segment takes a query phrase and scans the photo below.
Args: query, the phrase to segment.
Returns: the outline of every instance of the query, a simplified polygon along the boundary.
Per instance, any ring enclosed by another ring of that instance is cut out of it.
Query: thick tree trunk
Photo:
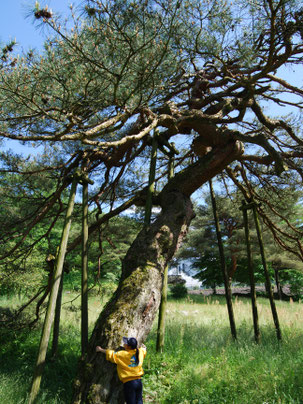
[[[75,383],[76,391],[74,403],[88,402],[95,403],[114,403],[123,402],[121,395],[121,386],[117,381],[115,365],[106,362],[103,354],[95,354],[95,346],[99,344],[103,347],[116,348],[121,345],[122,336],[133,336],[137,338],[139,343],[146,338],[158,309],[161,296],[162,278],[165,267],[186,232],[193,215],[190,199],[179,192],[170,192],[164,209],[156,221],[150,227],[148,231],[143,229],[129,250],[123,262],[123,275],[118,288],[113,297],[101,314],[90,341],[90,347],[88,355],[88,361],[82,363],[78,378]]]
[[[221,171],[243,151],[240,144],[234,142],[226,145],[209,153],[196,163],[174,177],[164,188],[159,197],[159,202],[162,208],[162,212],[150,227],[141,231],[127,253],[122,265],[122,276],[117,290],[114,295],[101,314],[97,322],[90,341],[86,360],[80,363],[78,374],[75,381],[73,403],[89,403],[93,404],[110,403],[123,403],[122,385],[117,379],[115,365],[105,361],[104,354],[95,354],[95,346],[99,345],[105,348],[116,348],[121,345],[122,336],[132,336],[137,338],[140,343],[144,341],[150,330],[158,309],[161,297],[162,279],[165,267],[174,254],[187,231],[190,222],[194,215],[190,198],[190,194],[215,175]]]

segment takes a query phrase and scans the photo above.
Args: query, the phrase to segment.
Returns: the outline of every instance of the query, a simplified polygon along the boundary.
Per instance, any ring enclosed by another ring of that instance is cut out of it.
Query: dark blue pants
[[[128,382],[124,383],[124,390],[125,400],[127,404],[143,404],[142,393],[143,390],[142,385],[142,380],[140,379],[135,379],[137,380],[132,380]]]

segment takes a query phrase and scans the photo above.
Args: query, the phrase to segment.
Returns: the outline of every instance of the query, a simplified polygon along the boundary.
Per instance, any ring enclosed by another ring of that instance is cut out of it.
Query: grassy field
[[[144,391],[144,402],[159,404],[169,403],[214,404],[228,403],[241,404],[280,404],[303,403],[303,303],[276,302],[283,335],[283,342],[278,344],[268,301],[264,299],[258,299],[258,305],[261,335],[260,345],[254,343],[250,299],[234,299],[234,308],[239,341],[234,342],[231,337],[224,298],[195,295],[181,301],[169,301],[167,311],[166,344],[164,354],[155,354],[156,331],[155,326],[147,341],[148,355],[145,362]],[[0,329],[0,404],[18,404],[25,403],[31,379],[31,375],[36,358],[41,326],[32,331],[4,331]],[[59,353],[56,361],[48,362],[43,379],[41,393],[37,404],[49,404],[70,403],[71,385],[75,372],[79,355],[80,315],[78,301],[68,302],[75,297],[65,293],[63,311],[63,318]],[[90,318],[92,327],[101,307],[100,298],[90,297]],[[15,300],[0,298],[0,307],[10,307],[19,303]]]

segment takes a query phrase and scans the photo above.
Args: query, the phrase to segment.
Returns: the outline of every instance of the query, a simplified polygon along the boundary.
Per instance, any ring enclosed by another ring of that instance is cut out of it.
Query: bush
[[[294,299],[297,300],[302,298],[303,294],[303,275],[301,272],[294,270],[289,270],[287,272],[288,277],[289,275],[288,283],[289,281],[290,290]]]
[[[186,297],[188,293],[187,290],[186,286],[183,284],[177,284],[171,287],[171,293],[174,298],[178,299]]]

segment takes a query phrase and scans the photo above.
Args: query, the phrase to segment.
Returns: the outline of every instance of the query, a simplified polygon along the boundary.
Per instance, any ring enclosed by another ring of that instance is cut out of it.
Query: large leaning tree
[[[36,170],[35,174],[48,172],[57,184],[27,211],[21,226],[12,224],[1,237],[9,246],[0,258],[4,263],[30,251],[36,243],[35,228],[39,222],[48,220],[49,227],[44,236],[48,235],[64,208],[61,197],[71,182],[71,174],[78,168],[94,179],[95,184],[90,193],[91,210],[102,212],[90,226],[90,238],[110,218],[134,206],[144,206],[147,192],[148,160],[153,137],[157,140],[161,162],[158,166],[157,179],[159,184],[152,205],[161,207],[161,213],[140,232],[124,258],[121,279],[117,290],[99,317],[91,337],[86,359],[81,362],[74,388],[73,403],[121,403],[121,388],[117,381],[115,367],[94,353],[96,344],[108,347],[119,347],[122,335],[134,335],[141,343],[148,334],[158,309],[164,269],[178,248],[194,215],[190,197],[203,184],[218,174],[241,190],[246,201],[262,202],[258,209],[264,223],[269,226],[277,244],[303,260],[302,232],[290,221],[285,222],[283,215],[264,195],[257,195],[263,184],[272,184],[279,194],[289,182],[299,187],[302,180],[303,141],[300,124],[303,91],[296,82],[293,72],[303,59],[303,13],[296,0],[251,0],[247,1],[187,0],[137,0],[88,0],[80,12],[72,10],[72,20],[66,24],[49,9],[36,6],[33,14],[48,36],[42,54],[31,51],[17,58],[12,51],[13,43],[3,48],[0,87],[0,138],[48,147],[56,156],[50,165],[44,155],[44,166]],[[175,152],[175,147],[180,152],[176,156],[175,176],[166,183],[165,158]],[[21,170],[11,154],[7,159],[7,170],[21,176],[32,174]],[[69,252],[82,241],[80,237],[72,239],[68,247]],[[276,215],[276,220],[265,214],[268,208]]]

